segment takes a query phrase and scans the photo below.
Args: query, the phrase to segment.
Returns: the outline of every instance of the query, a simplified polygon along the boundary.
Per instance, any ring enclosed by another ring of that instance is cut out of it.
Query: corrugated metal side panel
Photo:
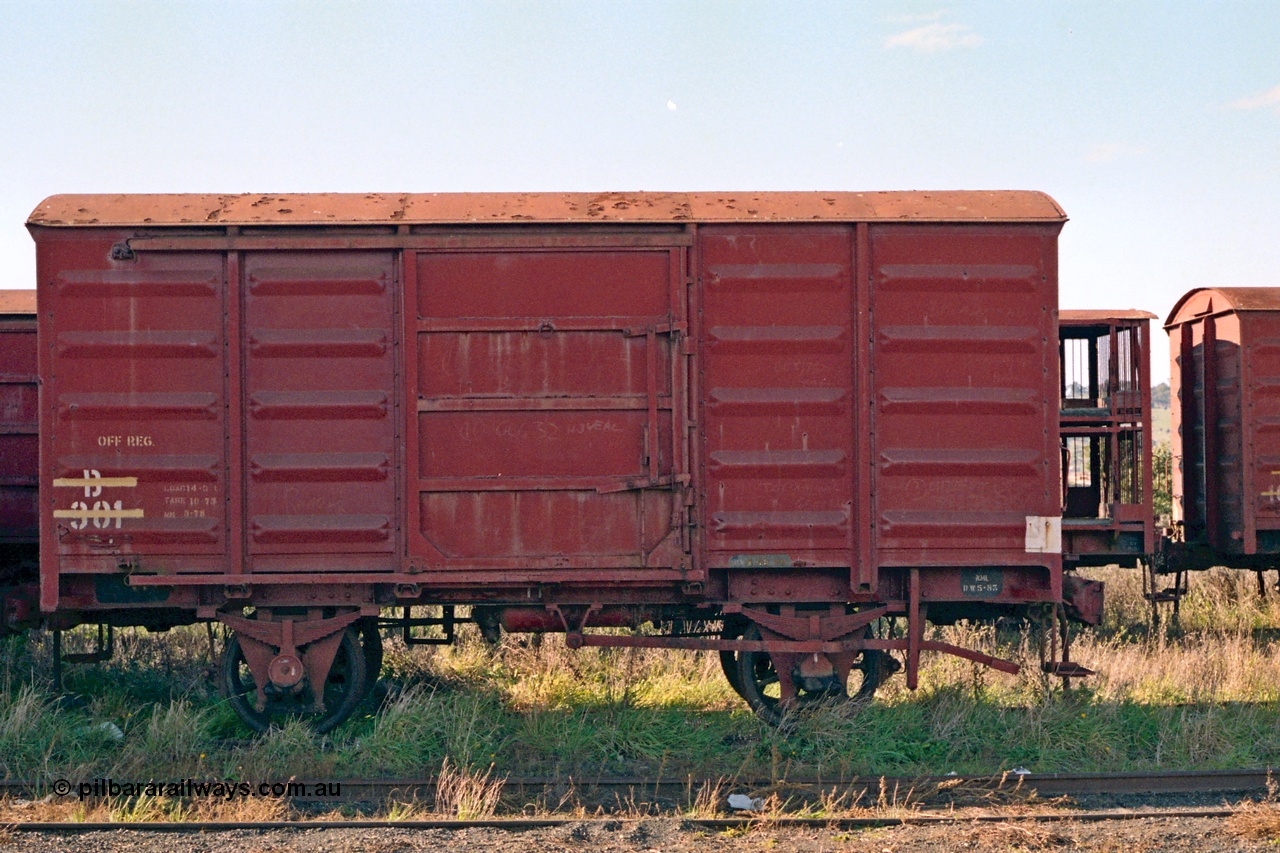
[[[883,565],[1055,565],[1059,555],[1027,552],[1027,518],[1060,516],[1057,439],[1056,286],[1055,229],[970,226],[885,226],[871,226],[874,411],[873,460],[878,564]]]
[[[1248,380],[1242,373],[1240,315],[1206,313],[1202,316],[1186,316],[1176,325],[1169,327],[1173,362],[1171,392],[1174,405],[1175,466],[1174,485],[1175,520],[1183,521],[1189,542],[1205,542],[1224,553],[1242,553],[1245,547],[1245,466],[1246,438],[1243,427],[1246,402],[1243,390]],[[1197,296],[1207,313],[1214,308],[1207,300],[1213,291],[1198,291]]]
[[[1173,522],[1186,524],[1195,502],[1188,490],[1193,484],[1188,474],[1190,462],[1190,444],[1189,437],[1193,428],[1194,408],[1189,403],[1191,392],[1188,382],[1191,373],[1184,363],[1191,348],[1183,340],[1190,335],[1190,324],[1183,323],[1175,326],[1165,326],[1169,337],[1170,369],[1171,449],[1172,453],[1171,478],[1171,513]]]
[[[1189,537],[1203,536],[1205,521],[1204,445],[1203,321],[1188,319],[1170,328],[1171,372],[1171,426],[1174,443],[1173,500],[1175,522],[1182,522]]]
[[[1216,440],[1216,451],[1208,454],[1208,463],[1213,466],[1216,485],[1217,530],[1211,532],[1210,542],[1227,553],[1240,553],[1244,551],[1245,508],[1244,411],[1245,378],[1242,372],[1240,314],[1229,314],[1213,318],[1213,373],[1204,380],[1213,384],[1212,400],[1216,400],[1216,421],[1213,432]]]
[[[243,264],[244,463],[247,550],[255,571],[271,567],[270,555],[320,553],[327,558],[308,568],[317,571],[352,569],[339,554],[393,554],[397,543],[397,442],[395,314],[397,261],[391,252],[248,253]]]
[[[1280,311],[1259,311],[1239,315],[1245,385],[1243,421],[1245,427],[1242,466],[1245,501],[1245,553],[1258,552],[1256,533],[1280,531]]]
[[[0,316],[0,542],[33,543],[38,540],[38,397],[36,317]]]
[[[813,565],[850,566],[855,545],[853,494],[856,468],[853,429],[853,229],[845,225],[703,227],[699,233],[703,309],[701,355],[705,482],[701,503],[710,565],[729,565],[734,555],[774,554]]]
[[[45,528],[42,575],[93,565],[77,559],[131,554],[223,556],[226,544],[224,275],[221,255],[178,253],[140,257],[126,265],[107,262],[109,246],[90,239],[42,246],[41,339],[44,346],[42,416],[42,524]]]
[[[678,359],[672,345],[684,323],[684,248],[647,246],[621,232],[607,245],[546,249],[478,243],[468,250],[419,252],[413,261],[416,295],[410,331],[414,339],[416,390],[410,440],[417,450],[409,486],[416,537],[410,550],[430,567],[493,571],[485,580],[500,580],[503,569],[633,568],[678,568],[683,562],[680,484],[672,480],[684,458],[673,422],[682,408],[683,387],[673,384]]]

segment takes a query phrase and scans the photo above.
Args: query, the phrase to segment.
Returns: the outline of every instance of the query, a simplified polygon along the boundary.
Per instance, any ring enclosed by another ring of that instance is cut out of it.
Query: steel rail
[[[991,775],[864,776],[824,778],[816,777],[784,777],[778,779],[686,776],[654,779],[635,777],[508,777],[502,780],[503,795],[516,798],[541,792],[560,793],[570,790],[585,792],[650,792],[668,795],[719,787],[727,793],[769,790],[818,794],[841,790],[945,792],[962,789],[965,793],[1010,791],[1035,792],[1041,796],[1096,794],[1158,794],[1265,791],[1280,781],[1280,771],[1257,769],[1092,773],[1023,773],[1003,772]],[[342,795],[295,795],[280,797],[294,802],[380,802],[393,795],[422,798],[435,794],[436,778],[329,780],[292,779],[288,780],[298,790],[313,792],[322,783],[327,791],[338,785]],[[51,783],[26,780],[0,780],[0,797],[41,796],[50,792]],[[62,798],[77,796],[77,783]],[[136,782],[149,780],[140,777],[117,781]],[[159,783],[171,781],[150,777]],[[86,778],[85,783],[100,781]]]
[[[333,829],[447,829],[451,830],[489,828],[516,831],[584,824],[618,824],[619,818],[500,818],[473,820],[360,820],[154,822],[36,822],[0,824],[0,829],[13,832],[33,832],[77,834],[98,831],[166,832],[172,833],[202,832]],[[716,830],[760,828],[796,828],[846,830],[889,827],[979,823],[1047,823],[1123,821],[1188,818],[1227,818],[1236,812],[1229,808],[1193,808],[1151,811],[1117,810],[1056,812],[1032,814],[925,815],[828,818],[771,817],[764,815],[747,818],[679,818],[685,826]],[[657,820],[662,818],[646,817],[626,820]]]
[[[502,790],[515,797],[541,791],[599,791],[673,793],[718,786],[736,791],[771,789],[816,793],[856,789],[909,791],[913,789],[983,791],[1035,791],[1041,796],[1097,794],[1161,794],[1230,791],[1263,791],[1280,779],[1280,772],[1264,769],[1235,770],[1091,773],[963,775],[934,775],[914,777],[867,776],[826,779],[816,778],[746,779],[727,777],[693,777],[661,779],[616,777],[506,778]],[[344,800],[383,799],[391,793],[406,795],[434,793],[435,779],[355,780],[341,782]],[[305,782],[308,790],[315,790],[315,782]]]

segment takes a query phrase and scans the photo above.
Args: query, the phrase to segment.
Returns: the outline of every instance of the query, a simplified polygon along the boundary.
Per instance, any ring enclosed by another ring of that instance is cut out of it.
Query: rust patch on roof
[[[1174,306],[1164,324],[1166,328],[1206,315],[1236,312],[1269,311],[1280,311],[1280,288],[1258,287],[1254,288],[1200,288],[1189,291]]]
[[[0,290],[0,314],[35,314],[37,309],[36,290],[32,289],[15,289],[13,290]]]
[[[666,223],[767,221],[1064,222],[1067,216],[1050,196],[1036,191],[864,192],[660,193],[656,192],[585,193],[453,193],[425,194],[337,193],[220,195],[198,194],[59,195],[44,200],[30,215],[27,225],[66,227],[120,227],[217,225],[455,224],[530,221],[553,223],[598,222]]]

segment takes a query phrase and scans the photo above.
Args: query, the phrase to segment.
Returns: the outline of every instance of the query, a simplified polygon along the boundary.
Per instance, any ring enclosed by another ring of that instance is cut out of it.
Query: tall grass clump
[[[490,765],[504,750],[510,722],[500,703],[482,693],[457,692],[422,686],[411,686],[387,703],[358,742],[338,751],[339,772],[371,776],[422,776],[449,759],[456,768],[469,771]]]
[[[326,739],[318,735],[302,721],[290,720],[278,727],[274,727],[248,744],[234,747],[222,757],[223,775],[218,777],[251,782],[296,778],[323,779],[335,778],[336,762],[333,749],[327,747]]]
[[[45,780],[55,778],[66,768],[73,768],[89,764],[106,751],[107,739],[104,734],[89,727],[83,719],[61,711],[47,694],[30,684],[15,685],[6,684],[0,692],[0,775],[6,778]]]
[[[210,744],[209,712],[193,707],[188,701],[179,699],[164,706],[154,705],[144,722],[132,728],[124,738],[112,775],[128,777],[147,775],[161,778],[167,775],[184,778],[196,773],[201,768],[201,759]]]
[[[458,820],[477,820],[493,817],[501,800],[504,780],[491,778],[492,767],[481,772],[454,767],[446,757],[437,776],[435,800],[435,813]]]
[[[1245,702],[1272,703],[1280,702],[1280,644],[1276,630],[1280,625],[1280,596],[1273,589],[1266,598],[1259,597],[1254,573],[1217,569],[1190,575],[1189,591],[1181,603],[1176,623],[1170,607],[1165,604],[1159,629],[1149,624],[1150,605],[1142,598],[1141,577],[1135,570],[1113,569],[1092,573],[1106,582],[1107,617],[1100,629],[1081,632],[1073,647],[1073,656],[1099,673],[1089,680],[1099,701],[1165,704]]]

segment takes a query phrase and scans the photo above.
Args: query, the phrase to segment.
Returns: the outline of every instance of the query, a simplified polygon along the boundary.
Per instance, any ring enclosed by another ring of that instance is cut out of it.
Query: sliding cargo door
[[[686,255],[678,234],[582,235],[551,234],[510,240],[458,240],[418,254],[412,266],[415,295],[408,333],[415,342],[412,385],[418,391],[408,439],[416,476],[410,490],[416,537],[410,551],[419,568],[500,582],[528,579],[595,580],[632,578],[644,581],[684,578],[687,567],[684,487],[687,483],[686,370],[681,343],[685,329]]]
[[[343,571],[398,568],[397,546],[395,301],[396,263],[392,252],[267,252],[246,254],[243,264],[242,357],[244,548],[251,570]]]

